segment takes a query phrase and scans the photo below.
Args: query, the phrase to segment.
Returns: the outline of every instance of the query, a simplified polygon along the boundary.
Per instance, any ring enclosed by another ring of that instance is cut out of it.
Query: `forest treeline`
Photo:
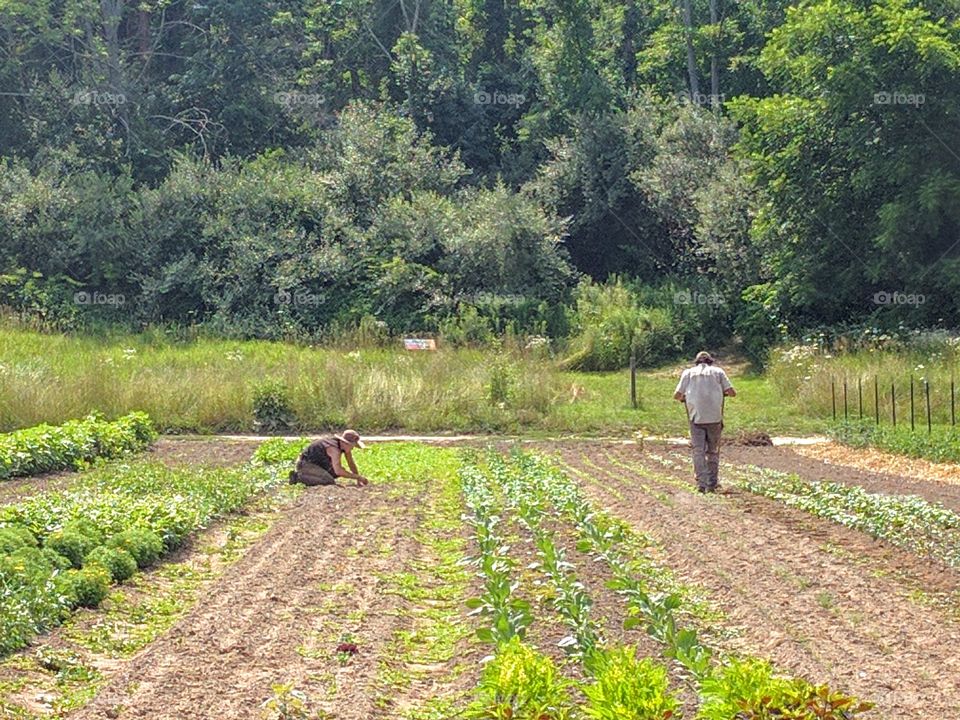
[[[612,323],[656,348],[737,333],[754,349],[808,327],[863,322],[886,326],[957,325],[960,317],[960,25],[957,2],[701,0],[265,0],[0,0],[0,304],[63,329],[98,323],[197,325],[246,337],[319,336],[364,322],[399,332],[441,330],[463,338],[503,331],[598,339]]]

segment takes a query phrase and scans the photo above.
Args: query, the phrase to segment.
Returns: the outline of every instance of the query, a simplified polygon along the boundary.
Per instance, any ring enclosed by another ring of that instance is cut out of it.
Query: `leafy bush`
[[[551,659],[525,644],[516,636],[508,642],[501,645],[496,656],[484,669],[479,688],[481,709],[471,717],[479,719],[504,720],[566,720],[572,717],[571,702],[569,694],[570,684],[558,670]]]
[[[637,661],[635,647],[618,647],[595,654],[592,661],[595,672],[595,682],[582,688],[588,702],[584,710],[586,716],[595,720],[665,720],[672,717],[679,705],[677,698],[669,692],[669,685],[665,668],[648,658]]]
[[[109,458],[118,457],[141,450],[156,438],[156,433],[148,416],[144,413],[134,412],[113,422],[108,422],[94,415],[81,420],[73,420],[56,427],[41,425],[0,435],[0,480],[15,477],[71,468],[77,469],[99,457]]]
[[[101,565],[93,564],[78,570],[68,570],[66,574],[66,581],[70,588],[74,602],[79,606],[93,608],[97,607],[108,594],[111,583],[111,573]]]
[[[38,543],[36,538],[27,528],[14,526],[8,527],[0,527],[0,555],[12,553],[20,548],[27,547],[36,547]]]
[[[84,562],[84,568],[93,565],[98,565],[108,570],[114,582],[121,582],[130,578],[137,572],[138,564],[134,557],[124,549],[115,547],[99,546],[86,555]]]
[[[456,313],[440,322],[440,339],[442,343],[455,347],[474,347],[488,345],[493,341],[494,337],[493,325],[490,319],[481,315],[475,306],[461,303],[458,307]]]
[[[563,362],[564,368],[590,371],[619,369],[628,365],[631,354],[635,351],[640,364],[651,364],[672,358],[682,349],[682,339],[677,333],[671,312],[663,308],[652,308],[641,306],[634,292],[618,277],[603,286],[585,280],[578,288],[576,310],[578,333],[572,342],[572,352]]]
[[[732,659],[716,673],[702,682],[700,687],[701,705],[697,716],[697,720],[771,720],[775,718],[791,718],[795,720],[847,720],[872,708],[872,704],[859,702],[855,698],[831,691],[824,686],[813,686],[801,679],[787,679],[775,676],[769,662],[753,659]]]
[[[44,547],[53,551],[69,559],[74,568],[80,568],[87,554],[95,548],[98,544],[96,540],[75,530],[66,529],[52,533],[44,542]]]
[[[287,430],[295,426],[295,414],[292,408],[289,389],[284,382],[277,380],[267,380],[253,386],[253,408],[256,427],[269,432],[280,430]]]
[[[114,536],[108,542],[108,546],[124,551],[132,557],[139,568],[147,568],[159,559],[164,549],[164,544],[162,539],[157,533],[142,529],[131,529]]]

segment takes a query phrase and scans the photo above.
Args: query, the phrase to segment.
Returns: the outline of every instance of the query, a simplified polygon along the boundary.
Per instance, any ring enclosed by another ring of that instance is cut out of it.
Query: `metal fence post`
[[[910,423],[911,431],[915,431],[915,403],[914,382],[914,378],[911,374],[910,381]]]
[[[879,426],[880,424],[879,393],[879,380],[877,375],[875,375],[874,391],[875,407],[875,415],[876,425]]]

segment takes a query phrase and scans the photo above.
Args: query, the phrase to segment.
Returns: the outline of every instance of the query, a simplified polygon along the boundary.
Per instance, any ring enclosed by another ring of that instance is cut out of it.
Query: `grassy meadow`
[[[9,325],[0,327],[0,432],[42,423],[59,423],[97,411],[112,419],[137,409],[148,413],[160,431],[180,433],[315,431],[351,425],[368,434],[402,431],[422,433],[521,433],[532,436],[661,434],[676,435],[686,432],[686,412],[671,396],[683,362],[640,372],[637,378],[638,409],[630,405],[629,372],[566,372],[540,347],[525,350],[521,343],[499,348],[475,349],[442,348],[435,352],[410,352],[371,343],[352,350],[274,342],[213,339],[174,340],[161,334],[94,336],[46,334]],[[956,360],[955,348],[949,342],[923,349],[829,353],[802,346],[777,350],[766,373],[755,373],[740,361],[726,366],[740,394],[727,402],[727,431],[765,431],[771,434],[812,434],[831,430],[830,378],[841,388],[843,376],[848,379],[850,420],[857,417],[856,377],[863,378],[866,420],[873,422],[873,376],[880,376],[882,423],[889,424],[889,382],[898,382],[898,448],[913,443],[903,426],[909,424],[908,383],[911,372],[915,378],[917,435],[925,428],[921,380],[930,378],[934,423],[948,445],[957,445],[949,426],[949,379]]]
[[[255,394],[279,385],[285,392],[291,428],[308,431],[351,425],[367,433],[400,431],[431,433],[500,432],[551,435],[624,435],[640,430],[674,435],[686,429],[685,411],[671,397],[682,364],[641,373],[638,379],[639,409],[631,408],[628,371],[601,373],[562,372],[541,350],[505,349],[472,350],[444,348],[436,352],[407,352],[393,348],[367,347],[352,351],[271,342],[200,339],[180,343],[157,335],[98,337],[45,334],[8,326],[0,329],[0,432],[42,423],[59,423],[97,410],[112,418],[137,409],[148,413],[162,432],[248,432],[266,429],[255,411]],[[733,429],[763,429],[769,432],[814,432],[821,425],[778,399],[778,391],[769,379],[734,366],[731,370],[741,394],[728,405],[728,426]]]

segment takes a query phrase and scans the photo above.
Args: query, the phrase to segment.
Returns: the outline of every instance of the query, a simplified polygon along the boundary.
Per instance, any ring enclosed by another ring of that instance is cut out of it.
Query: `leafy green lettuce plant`
[[[594,682],[581,688],[588,701],[583,708],[584,715],[592,720],[667,720],[675,715],[680,703],[675,695],[669,691],[669,684],[665,668],[648,658],[637,660],[635,647],[621,646],[595,653],[592,664],[594,671]]]
[[[562,675],[551,659],[522,642],[519,637],[514,637],[499,647],[497,655],[485,666],[480,683],[477,706],[468,716],[474,720],[571,720],[575,717],[570,696],[571,682]]]

